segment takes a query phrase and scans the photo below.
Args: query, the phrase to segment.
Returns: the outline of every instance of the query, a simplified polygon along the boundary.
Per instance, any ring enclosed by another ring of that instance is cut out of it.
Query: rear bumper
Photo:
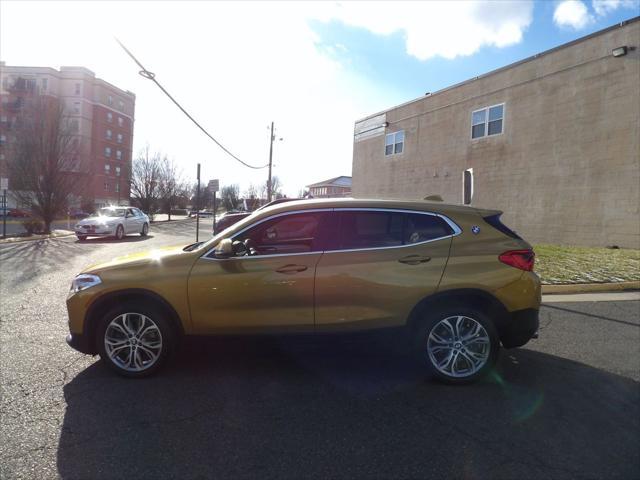
[[[69,346],[82,353],[89,354],[94,354],[89,343],[88,339],[85,335],[74,333],[69,333],[66,338],[66,342],[67,342]]]
[[[512,312],[510,318],[504,324],[500,332],[500,338],[502,343],[505,348],[513,348],[525,345],[528,341],[536,336],[539,326],[539,310],[531,308]]]

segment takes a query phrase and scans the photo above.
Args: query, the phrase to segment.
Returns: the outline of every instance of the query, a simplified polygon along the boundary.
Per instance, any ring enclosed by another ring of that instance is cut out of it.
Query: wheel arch
[[[152,291],[144,289],[126,289],[107,293],[101,296],[90,305],[85,316],[85,329],[88,340],[89,347],[92,353],[97,353],[97,348],[95,344],[96,329],[99,321],[102,315],[108,309],[118,304],[133,301],[143,301],[147,306],[151,305],[159,308],[165,313],[177,337],[184,337],[184,329],[180,317],[171,304],[160,295]]]
[[[466,306],[478,309],[487,315],[496,328],[500,337],[502,336],[509,318],[509,313],[506,307],[494,296],[490,293],[481,289],[467,288],[439,292],[424,298],[413,307],[407,320],[407,325],[412,332],[419,326],[419,322],[423,315],[430,310],[454,305],[458,305],[462,303]]]

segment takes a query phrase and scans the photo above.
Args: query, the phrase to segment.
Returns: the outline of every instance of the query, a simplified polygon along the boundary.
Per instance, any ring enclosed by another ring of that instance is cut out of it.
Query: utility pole
[[[199,226],[200,204],[200,170],[201,166],[199,162],[197,165],[197,183],[196,206],[196,243],[199,239]]]
[[[269,163],[268,172],[267,191],[268,189],[267,196],[267,203],[272,202],[272,156],[273,152],[274,132],[274,123],[272,120],[271,124],[270,135],[270,140]]]

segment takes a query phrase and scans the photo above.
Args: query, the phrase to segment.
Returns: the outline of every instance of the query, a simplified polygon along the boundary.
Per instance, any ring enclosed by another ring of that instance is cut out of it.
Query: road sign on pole
[[[214,180],[210,180],[208,184],[208,188],[212,193],[220,191],[219,190],[219,180],[217,179],[212,179]]]
[[[6,178],[2,177],[1,179],[0,177],[0,190],[8,190],[8,178]]]

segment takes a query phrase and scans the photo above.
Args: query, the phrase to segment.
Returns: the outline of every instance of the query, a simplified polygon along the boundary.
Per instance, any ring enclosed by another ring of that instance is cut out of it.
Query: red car
[[[7,210],[7,216],[10,217],[26,218],[31,217],[31,213],[29,211],[16,208],[12,209]]]

